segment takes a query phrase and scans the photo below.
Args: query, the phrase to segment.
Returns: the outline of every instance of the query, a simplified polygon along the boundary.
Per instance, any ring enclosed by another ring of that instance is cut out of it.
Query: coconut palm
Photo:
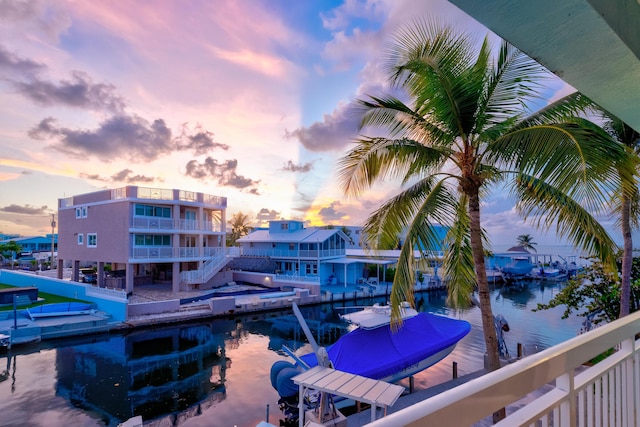
[[[634,178],[627,176],[625,170],[621,170],[620,174],[624,187],[620,189],[617,197],[613,200],[617,203],[614,208],[623,237],[623,247],[620,295],[620,310],[619,317],[626,316],[630,311],[631,279],[631,269],[633,261],[633,250],[632,229],[638,229],[640,214],[640,196]],[[637,162],[640,149],[640,134],[618,118],[605,112],[606,120],[602,126],[614,139],[625,146]]]
[[[517,243],[519,247],[521,247],[526,250],[531,250],[535,252],[537,252],[536,248],[534,247],[538,244],[535,242],[533,242],[533,237],[529,234],[522,234],[517,237]]]
[[[624,151],[618,146],[604,145],[611,142],[600,128],[583,119],[563,117],[578,111],[589,101],[579,94],[573,94],[532,115],[528,115],[527,102],[539,96],[542,88],[538,83],[547,73],[542,67],[506,42],[502,42],[494,57],[487,37],[478,45],[470,36],[437,22],[418,21],[396,34],[389,49],[388,64],[393,88],[405,93],[408,103],[392,95],[370,96],[359,100],[362,116],[361,129],[381,128],[388,136],[360,137],[353,148],[339,161],[339,174],[344,193],[357,197],[380,180],[400,178],[403,189],[369,216],[363,228],[368,245],[373,248],[388,245],[403,231],[406,235],[399,257],[391,295],[394,320],[399,319],[399,302],[413,302],[414,249],[424,252],[440,243],[433,224],[449,225],[443,268],[448,281],[448,302],[455,307],[469,304],[473,290],[477,288],[490,371],[499,368],[499,353],[484,258],[484,248],[487,244],[480,217],[481,199],[499,184],[507,186],[515,197],[522,215],[544,229],[557,224],[558,233],[605,260],[612,260],[614,243],[588,209],[601,206],[619,180],[610,161],[624,159]]]
[[[227,246],[231,246],[235,245],[237,240],[242,237],[246,235],[251,231],[250,222],[249,216],[242,212],[234,213],[228,223],[231,229],[231,233],[227,236]]]

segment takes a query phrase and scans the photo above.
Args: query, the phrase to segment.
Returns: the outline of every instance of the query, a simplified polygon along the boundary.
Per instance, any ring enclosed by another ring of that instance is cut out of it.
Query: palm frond
[[[447,234],[446,241],[443,266],[444,274],[448,281],[447,283],[448,295],[447,301],[448,305],[457,308],[461,308],[468,307],[470,303],[472,294],[477,284],[471,247],[469,234],[470,226],[470,221],[466,207],[466,198],[462,197],[459,201],[456,207],[456,220],[450,228]]]
[[[371,247],[388,247],[397,242],[398,236],[405,234],[405,241],[402,246],[398,262],[391,294],[392,318],[395,323],[400,317],[399,304],[405,300],[413,304],[413,286],[415,282],[415,257],[414,250],[418,250],[422,255],[432,248],[437,247],[442,243],[438,241],[439,236],[433,224],[448,224],[454,220],[456,213],[456,198],[447,188],[444,181],[431,176],[417,183],[387,202],[370,216],[363,228],[364,242]]]
[[[356,147],[349,151],[338,163],[338,177],[345,194],[358,195],[371,186],[379,179],[393,178],[402,178],[403,182],[408,182],[413,175],[418,175],[439,167],[448,158],[448,153],[435,148],[428,147],[413,140],[396,140],[384,138],[362,138],[357,143]]]
[[[541,77],[550,75],[541,65],[504,40],[500,47],[496,63],[487,79],[486,90],[480,105],[484,107],[479,113],[477,130],[480,134],[486,127],[490,127],[520,116],[527,108],[527,103],[535,99],[540,99],[541,87],[540,83]]]
[[[574,200],[565,193],[532,176],[521,174],[513,182],[512,190],[516,195],[518,201],[516,207],[526,220],[533,216],[535,226],[546,231],[555,225],[559,236],[567,239],[576,247],[581,248],[587,252],[596,256],[613,269],[615,265],[615,255],[618,247],[602,225],[579,203]]]
[[[620,177],[616,166],[628,160],[623,147],[613,141],[602,131],[596,130],[591,122],[577,118],[568,123],[538,125],[509,132],[496,140],[489,142],[488,155],[495,161],[499,161],[516,171],[537,177],[549,185],[577,200],[590,210],[598,210],[605,206],[611,195],[620,185]]]

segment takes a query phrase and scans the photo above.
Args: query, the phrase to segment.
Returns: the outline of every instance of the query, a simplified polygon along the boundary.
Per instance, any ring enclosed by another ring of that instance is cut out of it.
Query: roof
[[[51,243],[51,237],[35,236],[25,236],[27,237],[22,237],[12,238],[1,241],[0,242],[1,243],[7,243],[12,241],[18,243],[38,242],[47,243]],[[53,238],[57,240],[57,235]]]
[[[240,243],[274,242],[301,243],[313,243],[322,242],[326,240],[330,237],[336,234],[340,234],[344,240],[349,240],[339,229],[328,229],[311,227],[295,231],[272,233],[263,229],[257,230],[237,240]]]
[[[389,264],[393,264],[397,262],[397,260],[387,259],[362,258],[353,258],[344,257],[340,258],[332,259],[324,261],[327,263],[336,264],[351,264],[355,263],[376,264],[385,265]]]
[[[494,0],[489,2],[473,0],[448,0],[452,3],[533,58],[562,79],[640,132],[640,116],[637,112],[640,104],[640,27],[640,5],[637,0]]]

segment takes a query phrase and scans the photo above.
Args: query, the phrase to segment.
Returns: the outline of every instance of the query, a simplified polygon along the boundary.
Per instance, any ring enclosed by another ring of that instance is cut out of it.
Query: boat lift
[[[383,381],[368,378],[334,369],[325,348],[318,345],[295,301],[292,305],[295,314],[304,332],[316,355],[318,365],[292,378],[293,382],[299,386],[299,397],[298,401],[299,417],[299,427],[303,427],[305,422],[305,414],[309,418],[316,417],[316,425],[323,426],[329,423],[333,426],[346,425],[346,419],[335,407],[332,400],[334,395],[357,401],[371,404],[371,420],[375,422],[378,407],[384,408],[386,415],[386,408],[394,404],[404,391],[404,387]],[[305,413],[304,396],[308,390],[316,390],[320,392],[320,401],[315,414],[313,409]]]

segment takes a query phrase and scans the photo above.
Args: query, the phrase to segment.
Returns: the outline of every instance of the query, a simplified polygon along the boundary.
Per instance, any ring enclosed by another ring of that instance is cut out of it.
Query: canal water
[[[301,353],[312,351],[304,339],[291,311],[282,311],[204,322],[182,324],[178,326],[137,330],[127,334],[111,334],[45,343],[0,355],[0,426],[113,426],[135,415],[142,415],[146,426],[190,426],[251,427],[268,418],[276,426],[281,418],[276,391],[270,386],[270,365],[279,360],[291,360],[281,351],[283,343]],[[530,283],[521,290],[495,289],[492,294],[494,314],[504,316],[511,327],[504,337],[510,354],[516,355],[518,342],[528,351],[546,348],[574,337],[581,326],[581,317],[562,318],[562,308],[532,313],[538,303],[548,302],[559,290],[562,283]],[[459,376],[482,369],[484,348],[479,308],[456,312],[446,308],[444,291],[417,293],[417,309],[467,320],[472,324],[472,330],[445,360],[415,376],[415,388],[422,389],[450,380],[455,361]],[[344,305],[367,305],[377,302],[385,303],[384,297],[301,308],[320,345],[329,345],[348,330],[338,315]]]

